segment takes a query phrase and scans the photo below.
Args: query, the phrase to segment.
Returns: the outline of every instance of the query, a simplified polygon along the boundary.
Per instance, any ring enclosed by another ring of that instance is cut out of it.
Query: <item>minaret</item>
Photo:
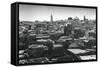
[[[50,20],[52,24],[53,22],[53,15],[51,13],[51,19]]]
[[[84,15],[84,20],[85,22],[86,18]]]

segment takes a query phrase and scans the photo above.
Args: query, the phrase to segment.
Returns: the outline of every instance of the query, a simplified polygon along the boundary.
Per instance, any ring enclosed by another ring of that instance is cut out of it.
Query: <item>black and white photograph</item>
[[[19,42],[17,46],[18,46],[18,63],[21,64],[38,64],[59,63],[76,62],[92,60],[97,60],[97,29],[96,12],[96,8],[82,7],[62,6],[43,5],[29,4],[19,4],[19,20],[18,24],[19,24],[18,28],[19,32],[18,31]]]

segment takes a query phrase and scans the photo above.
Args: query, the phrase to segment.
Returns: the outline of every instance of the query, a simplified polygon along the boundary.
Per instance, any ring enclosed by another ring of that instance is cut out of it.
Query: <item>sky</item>
[[[50,20],[51,13],[53,15],[53,19],[54,21],[57,20],[64,20],[68,18],[69,17],[75,18],[76,16],[80,18],[78,19],[82,19],[81,20],[85,17],[83,16],[86,16],[86,18],[91,19],[96,19],[96,9],[90,8],[83,8],[69,7],[64,7],[52,6],[48,6],[34,5],[28,5],[20,4],[19,7],[19,20],[22,21],[36,21],[34,20],[45,21],[43,20],[47,21],[51,21]]]

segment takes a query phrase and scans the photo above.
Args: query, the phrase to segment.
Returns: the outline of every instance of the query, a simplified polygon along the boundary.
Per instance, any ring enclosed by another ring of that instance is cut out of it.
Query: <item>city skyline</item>
[[[19,5],[19,20],[22,21],[33,21],[37,20],[42,21],[50,21],[50,17],[52,13],[53,17],[54,22],[55,21],[58,20],[64,20],[68,18],[69,17],[75,18],[76,16],[80,18],[79,19],[83,20],[85,15],[87,19],[94,19],[92,20],[96,19],[96,9],[88,8],[83,8],[69,7],[63,7],[49,6],[34,5]]]

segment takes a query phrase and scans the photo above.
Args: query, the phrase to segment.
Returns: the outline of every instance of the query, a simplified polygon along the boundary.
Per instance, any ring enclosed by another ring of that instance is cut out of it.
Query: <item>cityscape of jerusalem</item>
[[[27,64],[31,63],[35,64],[40,63],[38,64],[45,63],[53,63],[66,62],[70,62],[86,60],[96,60],[96,45],[97,47],[96,38],[96,20],[92,19],[88,19],[87,16],[83,16],[83,19],[81,19],[77,16],[73,17],[66,17],[66,19],[64,19],[54,20],[54,15],[56,14],[51,13],[49,16],[49,20],[48,22],[45,18],[45,21],[36,20],[32,21],[20,21],[19,24],[19,57],[19,64]]]

